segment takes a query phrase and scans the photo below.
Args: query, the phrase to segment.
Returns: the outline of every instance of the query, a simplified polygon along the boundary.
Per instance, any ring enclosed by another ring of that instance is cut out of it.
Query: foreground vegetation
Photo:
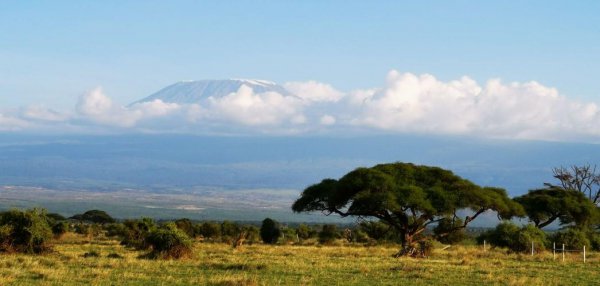
[[[425,259],[391,257],[397,250],[397,245],[380,245],[372,246],[344,245],[339,241],[333,245],[324,246],[309,243],[305,245],[269,245],[257,243],[236,248],[224,243],[193,242],[193,257],[179,260],[158,260],[139,258],[146,253],[122,246],[118,241],[103,237],[92,238],[68,232],[61,239],[53,241],[53,252],[42,255],[18,254],[0,254],[0,285],[190,285],[404,285],[477,285],[486,284],[509,285],[591,285],[597,282],[600,263],[600,253],[589,253],[586,264],[582,262],[581,254],[568,254],[564,263],[558,258],[554,262],[550,251],[532,256],[524,254],[508,254],[505,250],[497,249],[484,252],[480,246],[454,246],[444,250],[439,244],[431,256]]]

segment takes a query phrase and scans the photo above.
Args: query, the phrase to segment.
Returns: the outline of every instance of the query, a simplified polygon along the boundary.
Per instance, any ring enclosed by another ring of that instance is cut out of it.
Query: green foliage
[[[408,163],[380,164],[370,168],[358,168],[338,180],[326,179],[305,189],[298,200],[294,202],[292,209],[296,212],[320,211],[329,214],[335,213],[344,216],[356,216],[377,218],[394,228],[399,235],[404,247],[412,247],[414,239],[427,239],[422,234],[428,225],[446,217],[455,217],[460,209],[470,209],[475,213],[465,218],[461,227],[464,227],[479,215],[489,210],[497,212],[500,217],[507,218],[524,213],[521,206],[508,198],[505,190],[497,188],[482,188],[448,171],[437,167],[421,166]]]
[[[25,210],[27,211],[13,210],[0,214],[0,250],[10,252],[14,251],[28,253],[41,253],[50,249],[48,244],[52,236],[52,231],[44,210],[38,209]]]
[[[221,235],[221,228],[220,224],[213,222],[204,222],[200,224],[199,224],[196,229],[196,233],[201,236],[205,239],[212,240],[217,240]]]
[[[539,251],[544,250],[548,244],[547,236],[542,230],[532,225],[526,225],[520,228],[511,222],[503,222],[496,226],[496,228],[490,231],[484,233],[477,238],[478,243],[482,244],[484,239],[490,244],[496,247],[504,247],[516,252],[527,252],[531,250],[531,243],[533,242],[535,251]]]
[[[102,224],[107,223],[114,223],[115,221],[112,217],[105,212],[100,210],[89,210],[82,214],[78,214],[71,217],[71,219],[87,222],[98,223]]]
[[[260,236],[260,229],[256,226],[252,225],[242,226],[242,232],[246,233],[245,234],[245,243],[250,244],[258,242],[262,240]]]
[[[57,221],[52,227],[52,232],[55,237],[60,237],[65,234],[69,230],[69,226],[68,222],[64,221]]]
[[[359,224],[358,228],[363,232],[370,238],[378,242],[397,242],[400,236],[395,229],[390,226],[384,222],[380,221],[364,221]]]
[[[63,221],[67,219],[62,215],[57,213],[48,213],[46,216],[52,224],[59,221]]]
[[[263,242],[267,244],[276,244],[279,238],[282,234],[279,224],[275,221],[269,218],[267,218],[262,221],[262,224],[260,230],[260,235]]]
[[[567,249],[582,249],[585,245],[589,250],[592,245],[589,238],[588,233],[582,230],[574,228],[569,228],[559,232],[557,232],[552,236],[552,240],[556,243],[557,248],[560,248],[560,245],[565,244]]]
[[[90,237],[95,237],[99,235],[102,231],[102,226],[98,224],[92,223],[87,223],[81,222],[74,225],[74,229],[75,233],[81,234]]]
[[[173,223],[169,223],[149,232],[146,241],[151,247],[152,251],[148,256],[152,258],[173,259],[178,259],[192,256],[192,241],[186,233],[177,227],[177,225]]]
[[[335,240],[340,238],[340,234],[337,229],[337,226],[333,224],[325,224],[327,225],[323,225],[322,230],[318,233],[318,237],[319,243],[324,244],[328,244],[334,242]]]
[[[455,244],[460,242],[464,240],[466,236],[464,228],[459,227],[463,225],[463,221],[459,218],[451,219],[453,218],[443,218],[436,226],[433,230],[435,236],[438,241],[442,243],[449,244]]]
[[[542,228],[550,224],[558,219],[563,225],[572,223],[580,227],[586,227],[597,222],[600,215],[597,207],[581,192],[555,187],[550,187],[542,189],[532,190],[526,194],[516,198],[514,200],[523,206],[528,217],[537,227]]]
[[[301,224],[297,227],[296,231],[297,235],[300,240],[304,240],[316,237],[318,232],[316,230],[305,224]]]
[[[186,218],[182,218],[175,221],[176,226],[183,231],[190,237],[195,237],[195,229],[193,224],[191,220]]]
[[[221,237],[223,241],[230,243],[240,234],[240,228],[236,223],[226,220],[222,222],[220,227],[221,231]]]
[[[119,234],[122,238],[121,244],[138,249],[148,249],[150,245],[147,240],[147,238],[150,232],[154,231],[157,227],[155,223],[152,219],[148,218],[143,218],[138,220],[127,220],[122,223],[124,227],[121,234]]]

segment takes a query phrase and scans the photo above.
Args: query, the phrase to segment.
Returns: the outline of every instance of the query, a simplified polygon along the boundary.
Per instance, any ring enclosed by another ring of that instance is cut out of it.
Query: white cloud
[[[70,116],[68,114],[59,112],[51,109],[45,108],[41,106],[29,106],[22,109],[21,112],[21,117],[27,120],[43,121],[52,122],[63,122],[69,119]]]
[[[32,126],[32,124],[22,119],[6,114],[0,113],[0,131],[17,131],[25,129]]]
[[[331,125],[335,124],[336,120],[335,117],[334,117],[330,115],[325,115],[321,117],[319,121],[321,125]]]
[[[374,91],[351,93],[349,103],[361,112],[350,120],[352,124],[397,132],[411,132],[445,134],[465,134],[488,137],[535,139],[569,139],[569,136],[600,136],[600,126],[593,123],[600,121],[600,113],[595,103],[579,103],[560,95],[556,89],[544,86],[536,82],[516,83],[505,84],[496,79],[488,81],[484,86],[480,86],[473,80],[467,77],[448,82],[443,82],[428,74],[418,76],[410,73],[402,74],[392,70],[388,75],[386,88]]]
[[[534,81],[521,83],[517,82],[505,83],[498,79],[492,79],[481,85],[467,76],[451,81],[442,81],[429,74],[418,75],[393,71],[387,74],[386,86],[343,93],[326,84],[311,81],[303,83],[294,82],[284,85],[294,95],[284,95],[277,92],[258,93],[243,84],[237,91],[221,97],[210,97],[198,103],[190,104],[167,103],[160,100],[135,104],[127,107],[119,105],[97,88],[81,96],[76,106],[75,113],[55,111],[38,106],[29,107],[14,111],[0,113],[0,130],[61,130],[61,126],[69,130],[85,130],[96,127],[108,130],[112,128],[153,132],[182,132],[218,134],[243,132],[274,133],[278,134],[322,132],[334,131],[338,133],[362,132],[366,129],[389,133],[458,134],[482,137],[600,142],[600,109],[597,104],[575,101],[560,94],[557,90]]]
[[[101,88],[96,88],[81,96],[76,108],[79,114],[84,118],[92,121],[98,124],[119,127],[133,127],[141,120],[157,117],[165,116],[179,109],[179,105],[174,103],[166,103],[159,100],[155,100],[150,102],[138,103],[130,107],[124,107],[116,104],[107,96],[103,93]]]
[[[305,100],[317,102],[337,102],[343,97],[343,93],[333,88],[331,85],[317,82],[315,81],[310,81],[306,82],[289,82],[284,84],[285,88],[295,95]]]
[[[235,123],[249,126],[268,125],[279,125],[287,123],[301,124],[307,121],[302,114],[303,102],[297,98],[292,96],[285,96],[275,92],[256,93],[248,86],[242,85],[237,92],[219,98],[209,97],[207,109],[209,118],[219,120],[229,121]]]

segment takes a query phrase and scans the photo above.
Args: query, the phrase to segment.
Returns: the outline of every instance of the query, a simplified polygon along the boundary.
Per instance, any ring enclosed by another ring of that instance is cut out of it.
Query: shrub
[[[215,240],[219,238],[221,234],[221,228],[219,224],[212,222],[205,222],[203,223],[198,225],[196,229],[196,233],[206,239]]]
[[[581,230],[573,228],[569,228],[569,229],[557,232],[552,236],[553,241],[556,243],[556,247],[559,249],[561,244],[565,244],[565,247],[571,249],[582,249],[584,245],[589,249],[591,245],[590,241],[587,233]]]
[[[282,233],[278,223],[270,218],[267,218],[262,221],[262,224],[260,230],[260,235],[263,242],[267,244],[273,244],[277,243],[278,240]]]
[[[236,223],[226,220],[222,222],[220,227],[221,231],[221,237],[224,242],[231,243],[235,238],[239,236],[240,232],[241,231],[239,226]]]
[[[484,239],[495,247],[505,247],[516,252],[525,252],[531,250],[531,243],[534,242],[534,247],[537,251],[544,250],[548,243],[546,235],[541,229],[539,229],[532,225],[526,225],[520,228],[511,222],[502,222],[494,229],[484,233],[477,238],[478,243],[482,243]]]
[[[519,229],[516,240],[511,248],[511,250],[518,252],[524,252],[531,251],[531,244],[533,244],[535,251],[542,251],[546,249],[546,245],[548,245],[548,241],[545,232],[538,228],[530,224],[526,225]]]
[[[52,231],[48,223],[44,210],[35,209],[25,211],[13,210],[3,213],[0,217],[0,246],[2,251],[14,251],[28,253],[40,253],[50,249],[48,243],[52,237]]]
[[[301,224],[297,227],[296,232],[297,234],[299,239],[302,240],[310,239],[311,238],[316,237],[318,232],[309,226],[305,224]]]
[[[185,232],[188,236],[192,238],[195,237],[195,231],[194,226],[191,220],[186,218],[182,218],[175,221],[176,227]]]
[[[318,233],[319,241],[322,244],[326,244],[331,243],[337,239],[340,238],[340,234],[338,233],[336,225],[330,224],[325,224],[327,225],[323,225],[322,230]]]
[[[58,238],[65,234],[69,229],[69,224],[65,221],[57,221],[52,227],[52,232],[54,236]]]
[[[177,227],[174,223],[169,223],[148,233],[147,242],[151,247],[152,251],[149,255],[150,258],[175,259],[190,257],[192,253],[192,241],[186,233],[179,229]]]
[[[139,250],[148,249],[150,246],[147,240],[149,234],[156,229],[156,224],[152,219],[148,218],[143,218],[138,220],[127,220],[123,222],[124,229],[122,234],[119,234],[122,238],[121,244],[129,247],[133,247]]]

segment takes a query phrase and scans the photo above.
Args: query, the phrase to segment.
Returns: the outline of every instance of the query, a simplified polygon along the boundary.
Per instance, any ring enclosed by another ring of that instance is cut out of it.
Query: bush
[[[599,251],[600,251],[600,234],[592,231],[591,233],[590,231],[589,237],[591,245],[592,250]]]
[[[300,224],[296,230],[296,233],[299,239],[302,240],[310,239],[311,238],[316,237],[318,232],[309,226],[305,224]]]
[[[221,228],[219,224],[212,222],[205,222],[199,225],[198,225],[196,229],[196,233],[204,238],[204,239],[215,240],[219,238],[221,234]]]
[[[148,249],[150,246],[147,240],[149,233],[155,230],[157,226],[152,219],[148,218],[143,218],[139,220],[127,220],[123,222],[124,229],[122,231],[124,232],[120,234],[122,238],[121,244],[130,247],[140,250]]]
[[[69,224],[65,221],[57,221],[52,227],[52,232],[54,236],[58,238],[65,234],[69,229]]]
[[[340,234],[338,233],[336,225],[330,224],[326,224],[328,225],[323,225],[321,232],[320,231],[318,235],[319,239],[319,243],[323,244],[327,244],[331,243],[337,239],[340,238]]]
[[[260,236],[263,242],[267,244],[273,244],[277,243],[278,240],[282,233],[278,223],[270,218],[267,218],[262,221],[262,224],[260,230]]]
[[[503,222],[494,229],[486,232],[479,236],[476,241],[481,244],[485,240],[495,247],[505,247],[516,252],[526,252],[531,250],[531,244],[533,241],[535,250],[538,251],[544,250],[548,244],[546,234],[541,230],[532,225],[526,225],[520,228],[511,222]]]
[[[148,245],[152,247],[152,251],[148,256],[152,258],[173,259],[178,259],[188,257],[190,257],[192,253],[192,241],[186,233],[178,228],[174,223],[169,223],[148,233],[147,241]]]
[[[186,218],[182,218],[184,219],[179,219],[175,221],[176,227],[185,232],[188,236],[192,238],[196,235],[194,226],[191,220]]]
[[[547,237],[545,233],[540,229],[532,225],[526,225],[521,228],[517,234],[517,238],[511,249],[517,252],[526,252],[531,251],[531,247],[532,241],[535,251],[541,251],[545,250],[548,243]]]
[[[446,234],[448,232],[454,228],[458,227],[463,225],[463,221],[458,218],[454,219],[448,218],[443,218],[433,230],[435,236],[438,241],[445,244],[455,244],[460,242],[464,240],[466,237],[464,227]],[[446,235],[439,236],[443,234]]]
[[[105,212],[100,210],[89,210],[82,214],[78,214],[71,217],[71,219],[88,222],[95,223],[105,224],[106,223],[114,223],[115,221],[112,217]]]
[[[563,243],[567,249],[582,249],[584,245],[588,249],[590,249],[591,243],[589,239],[587,233],[581,230],[573,228],[569,228],[569,229],[558,232],[553,235],[552,238],[555,243],[557,248],[560,248]]]
[[[230,243],[234,241],[236,237],[238,237],[241,231],[240,227],[235,223],[227,220],[226,220],[222,222],[220,227],[221,231],[221,237],[224,242]]]
[[[44,210],[36,209],[23,211],[13,210],[2,213],[0,217],[0,250],[9,252],[13,251],[27,253],[40,253],[50,250],[48,243],[53,235]]]

